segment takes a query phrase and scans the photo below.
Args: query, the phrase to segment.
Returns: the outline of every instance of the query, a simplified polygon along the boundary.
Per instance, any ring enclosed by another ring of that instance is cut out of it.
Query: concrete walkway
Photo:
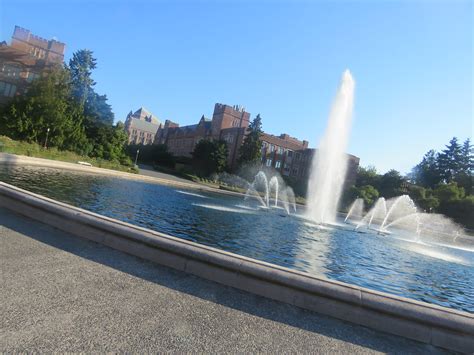
[[[168,180],[184,183],[191,184],[195,184],[199,186],[200,186],[200,184],[193,182],[193,181],[178,177],[175,176],[170,174],[164,173],[154,170],[152,166],[143,164],[139,164],[139,175],[141,175],[158,178]]]
[[[243,292],[154,264],[89,241],[81,239],[0,208],[0,237],[1,283],[0,352],[44,352],[85,351],[155,352],[159,351],[220,353],[237,352],[287,353],[291,352],[318,353],[371,353],[384,352],[405,354],[440,353],[440,349],[401,338],[377,332]]]

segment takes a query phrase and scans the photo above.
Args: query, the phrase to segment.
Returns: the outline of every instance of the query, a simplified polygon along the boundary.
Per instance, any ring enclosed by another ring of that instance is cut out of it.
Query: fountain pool
[[[305,211],[300,207],[288,214],[281,208],[274,208],[273,202],[264,210],[257,198],[248,198],[178,188],[56,169],[21,166],[10,167],[2,166],[0,170],[0,180],[30,191],[104,215],[147,228],[238,254],[316,275],[439,305],[474,313],[474,240],[467,236],[459,236],[445,245],[405,233],[398,233],[396,226],[390,227],[391,235],[384,235],[368,232],[364,225],[361,229],[365,233],[354,232],[354,225],[343,224],[344,217],[339,217],[338,224],[349,227],[334,228],[318,224],[313,220],[307,218]]]

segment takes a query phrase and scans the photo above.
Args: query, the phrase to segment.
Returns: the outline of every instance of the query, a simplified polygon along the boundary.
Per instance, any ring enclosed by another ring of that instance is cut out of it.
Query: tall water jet
[[[346,175],[347,165],[347,160],[346,151],[351,125],[354,96],[354,89],[355,83],[349,70],[346,70],[343,74],[339,88],[331,109],[326,130],[318,148],[313,158],[310,176],[308,183],[307,206],[307,211],[308,217],[319,223],[328,222],[335,222],[337,209]]]

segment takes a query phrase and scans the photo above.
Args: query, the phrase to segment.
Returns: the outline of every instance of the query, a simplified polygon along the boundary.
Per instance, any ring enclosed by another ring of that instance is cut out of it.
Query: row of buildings
[[[250,113],[246,112],[244,107],[237,105],[231,106],[218,103],[214,105],[214,110],[211,120],[203,115],[196,125],[181,126],[177,123],[167,120],[163,123],[155,116],[145,109],[141,108],[135,112],[130,112],[126,119],[125,125],[129,138],[129,144],[165,144],[173,155],[181,157],[191,157],[195,145],[202,139],[225,140],[228,145],[228,165],[233,171],[237,166],[237,162],[239,149],[242,144],[250,122]],[[312,160],[315,150],[308,147],[309,143],[305,140],[299,140],[286,134],[281,134],[277,136],[263,132],[261,136],[262,146],[262,164],[278,171],[283,175],[298,180],[306,180],[309,174]],[[347,183],[354,183],[359,162],[359,158],[353,155],[348,154],[348,164]]]
[[[65,44],[53,39],[47,40],[33,34],[28,30],[15,25],[10,45],[6,41],[0,42],[0,105],[4,104],[16,95],[20,95],[26,92],[28,86],[31,82],[56,65],[60,65],[64,62]]]

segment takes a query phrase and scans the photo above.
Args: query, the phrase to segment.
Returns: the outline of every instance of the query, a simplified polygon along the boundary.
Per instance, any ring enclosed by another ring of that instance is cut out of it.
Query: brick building
[[[238,150],[243,140],[247,128],[249,124],[250,114],[242,107],[237,105],[231,106],[217,103],[214,108],[214,112],[211,120],[202,116],[199,122],[195,125],[181,126],[178,124],[167,120],[164,125],[158,129],[155,140],[155,144],[166,144],[169,152],[176,156],[191,157],[195,146],[201,139],[213,139],[217,140],[221,139],[227,142],[229,151],[228,160],[228,165],[234,169],[238,155]]]
[[[16,95],[20,95],[26,92],[28,85],[34,80],[53,68],[54,66],[63,64],[65,49],[65,44],[53,39],[47,40],[32,34],[29,30],[15,26],[10,45],[5,42],[0,43],[0,105],[4,104]]]
[[[162,125],[158,118],[147,110],[142,107],[134,112],[130,111],[126,118],[125,123],[125,129],[128,135],[128,144],[142,144],[144,145],[153,144],[156,134],[158,130]]]
[[[227,142],[229,151],[228,164],[231,170],[235,170],[238,157],[238,151],[242,143],[249,125],[250,115],[243,107],[226,105],[217,103],[214,108],[214,112],[211,120],[202,116],[198,124],[179,127],[177,123],[167,120],[158,130],[155,137],[155,144],[166,144],[169,152],[176,156],[191,157],[195,146],[201,139],[221,139]],[[299,181],[306,181],[309,175],[313,156],[316,150],[308,148],[309,143],[305,140],[301,141],[286,134],[276,136],[264,132],[261,137],[262,143],[262,164],[275,169],[283,175]],[[347,184],[354,184],[360,158],[348,154]]]

